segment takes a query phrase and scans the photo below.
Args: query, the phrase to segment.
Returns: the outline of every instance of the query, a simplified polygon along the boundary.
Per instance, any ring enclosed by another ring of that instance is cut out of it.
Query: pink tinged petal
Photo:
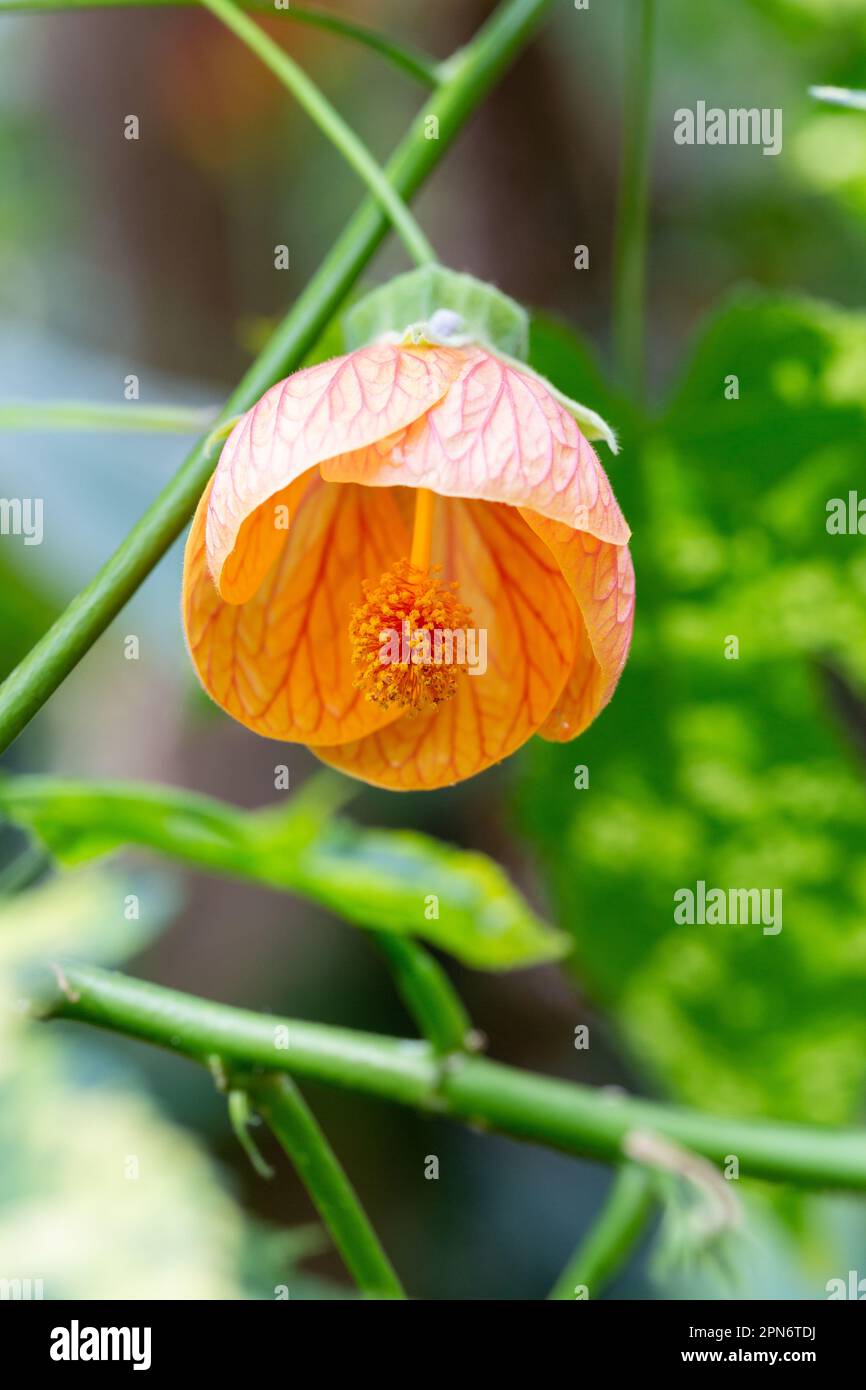
[[[583,637],[578,643],[572,671],[557,704],[538,733],[551,741],[567,741],[582,733],[611,699],[627,658],[631,642],[635,599],[634,571],[628,547],[611,545],[585,533],[577,531],[522,510],[525,521],[550,550],[576,600],[583,622]]]
[[[206,545],[209,568],[224,601],[241,604],[254,594],[285,542],[285,529],[276,529],[271,506],[258,513],[265,503],[279,504],[279,497],[298,477],[332,455],[362,448],[409,425],[439,400],[459,373],[467,354],[457,349],[375,345],[298,372],[271,388],[236,425],[223,450],[215,472],[206,525]]]
[[[428,488],[441,495],[501,502],[526,509],[615,545],[624,545],[631,535],[600,462],[572,416],[555,399],[542,382],[481,349],[467,350],[463,370],[441,400],[406,428],[361,449],[347,451],[322,463],[322,475],[334,481],[355,481],[371,486],[403,485]]]

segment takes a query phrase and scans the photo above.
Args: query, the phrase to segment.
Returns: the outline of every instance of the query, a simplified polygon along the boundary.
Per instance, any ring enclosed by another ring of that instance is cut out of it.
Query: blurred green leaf
[[[568,939],[538,919],[501,869],[486,856],[451,847],[421,833],[364,829],[331,815],[334,794],[341,799],[343,782],[326,777],[310,784],[285,808],[248,812],[183,791],[142,784],[84,784],[45,778],[9,778],[0,783],[0,811],[16,824],[32,830],[61,862],[74,865],[128,845],[144,847],[214,872],[238,876],[305,896],[362,927],[416,935],[481,969],[513,969],[562,956]]]
[[[36,1025],[29,1020],[28,970],[60,956],[117,965],[142,949],[174,914],[178,896],[163,871],[121,876],[94,866],[65,873],[0,902],[0,1268],[8,1279],[40,1279],[44,1298],[114,1298],[119,1287],[126,1298],[276,1298],[332,1298],[342,1292],[296,1269],[299,1261],[329,1246],[320,1227],[281,1231],[247,1220],[196,1141],[167,1119],[142,1092],[140,1078],[117,1061],[114,1042],[84,1044],[70,1038],[61,1025]],[[134,892],[138,916],[127,913]]]
[[[849,1121],[859,1114],[866,1077],[866,899],[866,790],[852,741],[866,730],[866,540],[827,534],[827,500],[862,486],[866,438],[866,317],[807,300],[748,294],[722,309],[701,333],[681,383],[643,451],[623,454],[621,500],[633,529],[638,601],[634,651],[612,704],[575,746],[530,745],[521,800],[524,823],[543,853],[560,919],[574,936],[576,969],[596,1001],[609,1009],[634,1058],[655,1081],[687,1101],[723,1112],[764,1114],[828,1123]],[[684,926],[673,921],[673,894],[700,881],[711,886],[782,889],[784,910],[782,932],[764,936],[760,925]],[[573,767],[589,766],[590,788],[575,791]],[[739,659],[725,659],[726,638],[738,637]],[[736,375],[740,399],[725,399],[725,383]]]
[[[114,1298],[120,1289],[124,1298],[236,1298],[242,1296],[234,1271],[240,1264],[244,1233],[242,1216],[193,1140],[161,1116],[151,1102],[120,1085],[79,1086],[52,1039],[30,1036],[18,1056],[14,1078],[4,1086],[0,1140],[0,1266],[8,1276],[42,1279],[44,1298]]]
[[[177,905],[177,896],[164,874],[138,875],[130,882],[97,867],[53,877],[19,895],[0,899],[0,1082],[11,1067],[13,1044],[18,1045],[26,1007],[20,997],[25,991],[30,970],[60,956],[66,959],[80,958],[107,966],[118,965],[139,951],[167,923]],[[130,894],[135,894],[137,916],[129,917]]]
[[[0,969],[7,969],[42,961],[54,952],[108,966],[116,965],[138,952],[158,932],[175,910],[179,898],[163,875],[153,873],[124,879],[100,868],[56,876],[13,898],[0,900]],[[135,901],[133,916],[128,908],[134,897]]]
[[[824,36],[836,26],[845,26],[846,37],[855,35],[857,31],[851,28],[853,22],[862,30],[863,20],[862,8],[858,0],[749,0],[750,4],[761,11],[762,17],[770,16],[781,21],[787,20],[800,23],[806,27],[799,31]],[[795,26],[791,32],[799,32]]]
[[[4,634],[0,652],[0,679],[4,679],[46,631],[58,615],[59,608],[41,588],[31,582],[20,569],[9,563],[5,557],[0,557],[0,630]]]
[[[836,102],[838,109],[832,110],[818,103],[795,132],[790,142],[792,170],[807,187],[827,197],[835,198],[860,221],[866,213],[866,169],[863,162],[866,149],[866,122],[862,111],[852,109],[854,103]]]
[[[15,1075],[0,1089],[0,1268],[8,1279],[40,1280],[44,1299],[113,1299],[169,1299],[318,1298],[334,1296],[325,1284],[297,1271],[298,1261],[323,1249],[322,1233],[315,1227],[281,1232],[248,1220],[196,1139],[165,1117],[142,1091],[137,1076],[100,1058],[98,1085],[88,1073],[88,1049],[33,1029],[17,1052]]]
[[[548,380],[566,396],[584,401],[594,410],[618,424],[628,409],[622,396],[612,388],[590,349],[568,324],[544,313],[534,313],[530,323],[530,339],[529,362],[533,369]]]
[[[809,300],[745,294],[720,311],[702,335],[668,411],[646,470],[654,513],[655,548],[669,607],[663,618],[672,640],[691,656],[702,646],[705,660],[718,651],[719,629],[738,634],[752,661],[769,663],[798,654],[827,660],[854,681],[866,686],[866,549],[860,536],[827,534],[828,503],[863,485],[862,459],[866,448],[866,317]],[[725,399],[725,382],[734,376],[740,399]]]

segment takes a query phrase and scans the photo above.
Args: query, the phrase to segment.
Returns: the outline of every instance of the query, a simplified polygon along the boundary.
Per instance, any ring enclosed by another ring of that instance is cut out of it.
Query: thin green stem
[[[184,464],[104,566],[0,687],[0,752],[7,748],[70,673],[156,565],[190,519],[213,468],[206,437],[198,442]],[[467,119],[529,37],[552,0],[505,0],[473,39],[447,66],[447,76],[422,110],[387,167],[386,174],[404,199],[410,198],[437,165]],[[377,200],[368,199],[353,217],[280,326],[223,407],[220,421],[249,409],[270,385],[299,366],[344,300],[386,234],[390,223]],[[438,139],[428,137],[432,128],[438,130]]]
[[[438,1055],[476,1049],[479,1035],[473,1029],[467,1012],[443,968],[423,946],[409,938],[385,931],[371,932],[366,933],[387,961],[397,989],[410,1015]]]
[[[335,147],[366,184],[370,192],[378,199],[410,256],[418,266],[436,262],[435,252],[401,197],[367,148],[308,76],[276,42],[231,0],[201,0],[202,4],[243,42],[274,74],[292,94]]]
[[[393,40],[390,36],[316,6],[296,6],[293,1],[287,11],[279,12],[299,22],[333,32],[360,43],[377,52],[394,66],[421,83],[433,87],[438,79],[437,62],[415,46]],[[246,0],[246,3],[260,3],[263,8],[273,9],[273,0]]]
[[[624,1263],[646,1226],[653,1204],[652,1183],[646,1172],[637,1165],[626,1163],[616,1173],[600,1217],[576,1250],[551,1291],[549,1298],[553,1300],[572,1300],[585,1297],[596,1298]]]
[[[477,1057],[462,1056],[446,1069],[428,1045],[294,1020],[282,1020],[204,1000],[93,967],[64,964],[62,990],[55,971],[44,969],[35,982],[34,1011],[42,1016],[72,1018],[154,1043],[207,1064],[216,1055],[227,1064],[285,1071],[492,1128],[514,1136],[608,1162],[621,1163],[624,1143],[640,1132],[661,1135],[721,1165],[736,1154],[742,1175],[801,1185],[866,1191],[866,1133],[710,1115],[541,1076]]]
[[[415,46],[394,40],[388,35],[317,6],[299,6],[293,2],[285,8],[276,8],[273,0],[237,0],[242,8],[262,12],[273,18],[281,18],[326,30],[370,48],[409,76],[427,86],[434,86],[438,79],[438,63]],[[113,8],[184,8],[199,4],[201,0],[0,0],[0,12],[56,12]]]
[[[656,0],[634,0],[640,14],[627,35],[628,59],[625,81],[626,103],[623,153],[621,167],[615,251],[614,308],[614,337],[620,373],[636,408],[642,404],[644,393],[644,356],[645,280],[651,127],[652,57]]]
[[[143,432],[199,434],[217,416],[215,409],[199,409],[169,405],[114,404],[79,402],[37,402],[0,402],[0,431],[22,431]]]
[[[348,1178],[322,1130],[294,1083],[286,1075],[273,1075],[245,1082],[248,1094],[289,1157],[359,1289],[368,1297],[382,1299],[404,1299],[405,1295],[399,1280]]]

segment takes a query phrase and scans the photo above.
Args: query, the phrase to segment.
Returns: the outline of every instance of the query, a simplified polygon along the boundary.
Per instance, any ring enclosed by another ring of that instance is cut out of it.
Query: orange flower
[[[634,585],[626,525],[602,467],[574,420],[540,379],[479,347],[402,343],[375,344],[297,373],[275,386],[236,424],[197,510],[185,554],[183,614],[192,659],[206,691],[233,717],[264,737],[306,743],[326,762],[370,783],[399,790],[436,788],[472,776],[518,749],[533,733],[562,742],[578,736],[610,699],[629,651]]]

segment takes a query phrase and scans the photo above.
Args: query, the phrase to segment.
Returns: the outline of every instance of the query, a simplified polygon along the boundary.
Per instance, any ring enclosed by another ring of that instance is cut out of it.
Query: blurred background
[[[611,358],[611,289],[625,44],[638,15],[630,0],[575,7],[565,0],[424,189],[415,207],[443,261],[494,282],[536,310],[532,360],[556,385],[604,413],[624,435],[621,455],[602,458],[633,531],[639,602],[634,652],[614,702],[578,745],[532,744],[506,765],[449,792],[401,797],[359,788],[350,813],[364,824],[416,827],[497,858],[542,914],[574,936],[569,964],[493,975],[447,963],[493,1056],[516,1065],[728,1112],[832,1124],[863,1123],[866,1074],[866,717],[866,537],[827,535],[826,501],[866,485],[866,115],[832,110],[808,98],[812,82],[866,87],[866,15],[856,0],[731,0],[724,7],[660,0],[656,46],[647,314],[652,422],[639,440]],[[122,401],[125,377],[139,376],[142,401],[217,406],[308,278],[361,196],[354,177],[268,74],[206,13],[166,9],[0,17],[0,399]],[[228,1298],[348,1294],[340,1261],[321,1245],[304,1192],[283,1160],[274,1183],[256,1178],[228,1128],[223,1100],[195,1067],[140,1046],[55,1023],[0,1060],[0,1271],[45,1278],[46,1296]],[[608,1170],[324,1088],[304,1087],[414,1297],[474,1299],[542,1298],[599,1206]],[[42,881],[45,913],[80,953],[105,919],[106,958],[146,978],[258,1010],[398,1034],[410,1028],[379,959],[353,927],[301,900],[126,855],[69,884]],[[317,765],[305,749],[258,740],[208,705],[196,687],[180,634],[178,544],[5,759],[6,771],[169,782],[252,808],[274,800],[274,763],[286,761],[296,789]],[[185,457],[183,438],[0,433],[0,493],[44,498],[45,543],[0,540],[0,664],[5,675],[119,541]],[[823,1297],[826,1280],[866,1266],[864,1204],[740,1183],[747,1224],[724,1264],[659,1262],[650,1238],[609,1292],[620,1298]],[[268,26],[384,158],[424,99],[422,88],[343,38],[277,19]],[[360,0],[330,7],[447,57],[493,8],[482,0],[418,4]],[[784,889],[784,929],[675,927],[671,894],[698,881]],[[697,103],[784,109],[783,151],[675,146],[672,112]],[[118,942],[117,887],[141,876],[146,912]],[[391,243],[370,267],[370,283],[405,267]],[[141,1157],[142,1181],[122,1181],[124,1154]],[[0,845],[11,861],[23,842],[7,828]],[[290,247],[290,270],[274,269],[276,244]],[[123,659],[126,635],[139,636],[140,660]],[[589,790],[574,789],[576,763],[590,768]],[[127,115],[139,116],[140,139],[122,138]],[[573,1046],[580,1023],[590,1025],[590,1050]],[[423,1178],[429,1154],[440,1157],[439,1181]],[[589,269],[574,269],[575,245],[589,247]],[[729,373],[741,382],[737,402],[722,394]],[[739,637],[739,661],[723,657],[729,634]]]

